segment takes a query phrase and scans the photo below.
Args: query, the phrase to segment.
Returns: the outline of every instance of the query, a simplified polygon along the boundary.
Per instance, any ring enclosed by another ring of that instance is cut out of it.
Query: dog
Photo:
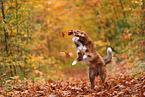
[[[78,50],[77,51],[77,57],[72,64],[73,65],[74,65],[78,62],[83,62],[83,63],[88,65],[89,77],[89,79],[91,83],[91,89],[95,88],[94,87],[94,83],[95,77],[100,76],[101,79],[103,84],[103,86],[107,75],[106,68],[106,64],[110,63],[112,59],[112,49],[109,47],[108,46],[107,53],[107,57],[104,59],[98,54],[96,50],[96,46],[95,46],[90,38],[89,39],[87,35],[84,31],[76,30],[72,30],[68,32],[68,35],[72,35],[74,36],[73,40]]]

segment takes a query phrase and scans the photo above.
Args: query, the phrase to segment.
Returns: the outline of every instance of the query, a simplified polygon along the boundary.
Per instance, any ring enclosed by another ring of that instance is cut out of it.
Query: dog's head
[[[68,32],[68,35],[72,35],[78,37],[82,37],[87,38],[87,34],[83,31],[77,30],[72,30]]]
[[[73,35],[75,37],[79,37],[79,41],[80,41],[84,44],[88,43],[90,40],[87,35],[84,31],[76,30],[72,30],[68,32],[68,35]]]

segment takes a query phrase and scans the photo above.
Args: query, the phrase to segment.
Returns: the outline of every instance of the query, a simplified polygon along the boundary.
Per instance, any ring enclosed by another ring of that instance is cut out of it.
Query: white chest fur
[[[79,41],[78,42],[79,38],[80,37],[76,37],[74,36],[72,40],[74,40],[72,41],[79,45],[77,48],[79,50],[85,49],[84,48],[83,44]]]
[[[74,36],[72,40],[74,41],[72,42],[78,42],[79,38],[79,37]]]

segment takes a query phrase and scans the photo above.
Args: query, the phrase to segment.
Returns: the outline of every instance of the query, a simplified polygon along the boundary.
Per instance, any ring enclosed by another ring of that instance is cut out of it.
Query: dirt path
[[[81,78],[84,79],[82,78],[87,79],[88,77],[88,72],[87,68],[82,68],[76,69],[78,68],[71,68],[73,69],[62,70],[63,73],[68,77],[79,78]]]

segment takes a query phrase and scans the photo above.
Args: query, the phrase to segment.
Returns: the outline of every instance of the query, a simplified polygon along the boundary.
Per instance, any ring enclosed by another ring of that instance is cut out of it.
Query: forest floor
[[[50,97],[73,97],[91,97],[109,97],[113,96],[118,97],[144,97],[145,95],[145,76],[142,75],[141,77],[134,77],[133,75],[129,74],[116,73],[111,75],[109,74],[107,78],[106,77],[106,82],[104,86],[103,86],[101,81],[99,77],[95,79],[95,85],[94,89],[90,89],[90,83],[88,77],[87,69],[86,67],[84,68],[79,68],[81,69],[74,68],[66,70],[62,70],[66,77],[56,80],[49,79],[47,80],[43,83],[39,82],[34,82],[32,81],[30,82],[15,80],[16,85],[11,86],[7,89],[10,91],[6,91],[2,90],[0,92],[0,97],[11,96],[18,97],[22,96],[23,97],[45,97],[43,96]]]

